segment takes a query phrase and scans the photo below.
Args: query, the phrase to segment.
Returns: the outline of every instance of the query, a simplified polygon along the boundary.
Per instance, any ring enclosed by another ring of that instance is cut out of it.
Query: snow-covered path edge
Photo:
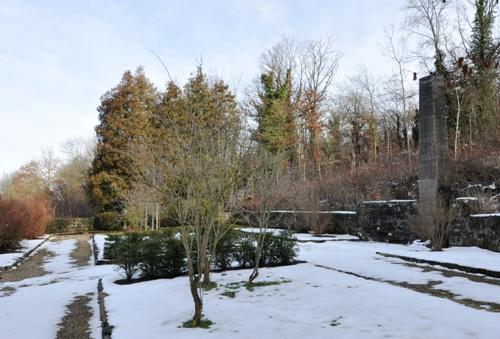
[[[4,272],[13,268],[19,265],[26,259],[33,254],[46,242],[53,236],[51,235],[45,235],[42,240],[33,247],[24,252],[18,252],[19,256],[15,257],[11,260],[12,263],[4,266],[0,266],[0,273]]]

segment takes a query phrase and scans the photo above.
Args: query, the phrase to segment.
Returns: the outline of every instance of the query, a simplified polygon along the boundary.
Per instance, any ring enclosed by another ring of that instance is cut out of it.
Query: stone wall
[[[349,234],[357,236],[364,240],[407,244],[418,238],[412,227],[412,224],[417,212],[417,202],[413,200],[391,200],[387,201],[367,201],[360,204],[357,211],[273,211],[269,227],[299,231],[309,231],[308,216],[313,214],[320,217],[325,226],[324,233],[339,234]],[[453,219],[451,223],[449,246],[476,246],[487,249],[500,252],[500,213],[492,214],[478,214],[480,210],[479,201],[475,198],[458,198],[453,205]],[[247,220],[246,224],[252,225],[252,222],[247,222],[249,218],[241,218],[241,220]]]
[[[400,243],[408,243],[418,238],[411,228],[412,220],[416,213],[416,200],[390,200],[388,201],[367,201],[362,203],[359,209],[359,227],[356,235],[360,236],[362,240],[369,240],[385,242]]]
[[[500,252],[500,213],[486,214],[478,214],[479,210],[479,201],[475,198],[458,198],[455,202],[453,212],[454,217],[450,231],[450,237],[449,242],[450,246],[475,246],[494,251]]]
[[[403,243],[407,243],[417,238],[411,230],[410,224],[412,218],[416,212],[416,204],[415,200],[392,200],[388,201],[368,201],[361,204],[357,211],[288,211],[284,210],[272,212],[269,228],[289,229],[297,231],[307,231],[311,229],[308,223],[312,216],[319,218],[324,226],[324,233],[337,234],[350,234],[359,237],[364,240]],[[252,221],[250,217],[242,218],[240,216],[240,220],[245,220],[244,223],[252,226],[256,226],[255,221]]]
[[[416,204],[415,200],[392,200],[388,201],[369,201],[361,203],[357,211],[289,211],[285,210],[273,211],[271,215],[271,219],[269,227],[273,228],[286,229],[297,231],[309,231],[311,227],[308,224],[312,216],[320,218],[320,222],[324,225],[324,233],[335,234],[349,234],[360,237],[360,239],[377,241],[403,243],[408,243],[416,238],[410,227],[411,220],[416,211]],[[255,221],[250,217],[239,216],[239,221],[251,226],[256,226]]]
[[[274,211],[272,214],[272,227],[284,229],[291,229],[297,231],[304,231],[308,230],[308,221],[312,217],[319,218],[319,222],[324,225],[324,233],[341,234],[349,234],[352,228],[357,222],[357,213],[353,211]]]

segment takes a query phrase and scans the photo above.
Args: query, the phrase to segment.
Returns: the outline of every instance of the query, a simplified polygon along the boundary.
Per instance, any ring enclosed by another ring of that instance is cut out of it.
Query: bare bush
[[[249,283],[251,283],[259,276],[259,266],[266,237],[267,231],[273,211],[278,207],[285,198],[287,194],[283,172],[284,166],[286,159],[285,155],[279,153],[275,154],[263,148],[258,148],[251,154],[246,177],[246,192],[247,198],[240,204],[239,208],[248,218],[250,223],[254,219],[260,231],[252,233],[256,244],[254,269],[249,277]]]
[[[449,235],[452,218],[452,210],[443,203],[439,203],[430,216],[417,215],[412,222],[412,227],[417,234],[423,239],[427,239],[431,241],[431,246],[433,251],[441,251],[443,248],[448,246]]]
[[[317,235],[323,234],[328,223],[328,219],[320,212],[322,208],[321,204],[322,200],[320,194],[320,190],[321,180],[311,180],[303,183],[299,183],[296,187],[294,193],[295,201],[294,199],[294,204],[297,210],[303,212],[299,214],[300,221],[302,225],[302,227],[296,231],[311,230]]]

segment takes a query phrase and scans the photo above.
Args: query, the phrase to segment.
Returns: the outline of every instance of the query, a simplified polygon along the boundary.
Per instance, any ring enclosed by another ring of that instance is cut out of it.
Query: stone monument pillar
[[[433,218],[437,207],[443,207],[448,208],[450,200],[450,182],[448,150],[447,115],[447,108],[445,94],[445,86],[444,77],[437,75],[430,75],[419,80],[419,179],[418,186],[419,190],[418,201],[418,210],[420,221],[428,224],[433,223]]]

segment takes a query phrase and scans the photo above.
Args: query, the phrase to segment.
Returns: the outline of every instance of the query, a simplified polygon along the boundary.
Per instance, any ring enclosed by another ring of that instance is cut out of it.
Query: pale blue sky
[[[119,81],[124,70],[143,65],[147,74],[159,88],[163,88],[168,77],[150,50],[156,51],[164,60],[174,78],[181,82],[185,81],[202,54],[206,71],[223,76],[233,86],[239,81],[241,87],[256,77],[259,55],[286,35],[300,39],[331,37],[342,54],[337,82],[356,71],[361,63],[376,73],[389,71],[389,63],[384,59],[380,47],[384,42],[384,27],[401,24],[404,14],[402,10],[406,0],[358,0],[354,1],[328,0],[279,1],[275,0],[135,1],[79,0],[48,0],[44,1],[0,0],[0,174],[12,171],[31,159],[39,156],[42,147],[58,150],[60,143],[71,137],[89,136],[98,121],[96,108],[99,104],[99,97]]]

